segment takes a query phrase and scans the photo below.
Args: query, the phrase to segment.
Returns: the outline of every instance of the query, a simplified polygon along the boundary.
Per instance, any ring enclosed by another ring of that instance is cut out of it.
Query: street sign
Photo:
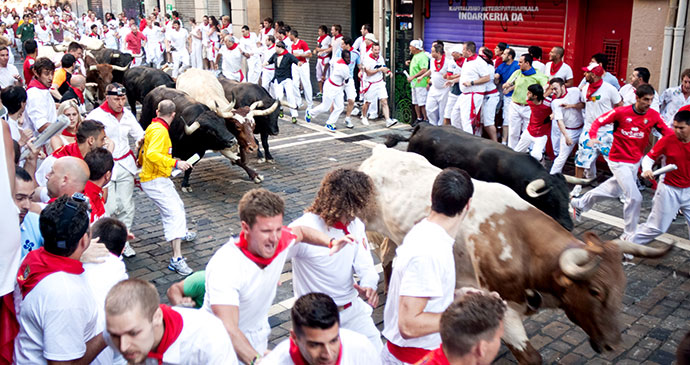
[[[172,13],[173,9],[173,5],[171,4],[166,4],[166,13]]]

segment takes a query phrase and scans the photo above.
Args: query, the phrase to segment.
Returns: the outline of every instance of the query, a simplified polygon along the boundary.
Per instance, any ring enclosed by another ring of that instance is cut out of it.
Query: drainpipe
[[[669,85],[669,72],[671,57],[673,38],[673,33],[678,11],[678,4],[679,0],[670,0],[667,20],[666,25],[664,28],[664,41],[663,45],[661,67],[660,71],[659,90],[665,90]]]
[[[681,71],[681,61],[683,50],[683,41],[685,32],[686,18],[687,14],[688,0],[680,0],[677,14],[676,23],[674,30],[673,48],[672,52],[669,82],[671,86],[679,85],[679,78]]]

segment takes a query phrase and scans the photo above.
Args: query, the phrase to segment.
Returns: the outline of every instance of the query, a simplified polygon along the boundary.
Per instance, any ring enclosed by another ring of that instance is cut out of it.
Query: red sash
[[[563,64],[563,61],[557,62],[559,63],[552,62],[550,69],[550,75],[552,76],[556,74],[559,71]]]
[[[420,361],[415,364],[417,365],[450,365],[450,364],[443,350],[441,345],[439,348],[435,350],[430,352],[425,356]]]
[[[76,157],[82,159],[84,158],[80,150],[77,142],[65,145],[59,148],[53,152],[52,156],[58,159],[62,157],[69,156]]]
[[[291,359],[295,365],[306,365],[308,364],[304,358],[303,358],[298,346],[294,341],[291,336],[289,340],[290,347],[289,345],[289,354]],[[341,364],[342,354],[342,342],[340,342],[340,345],[338,357],[336,364],[337,365]]]
[[[255,263],[260,266],[266,266],[270,265],[275,258],[283,251],[289,246],[289,245],[296,237],[288,227],[283,226],[281,232],[281,236],[277,245],[274,255],[270,258],[265,258],[257,256],[250,252],[248,248],[248,243],[245,237],[245,232],[243,231],[239,234],[239,239],[236,245],[242,252],[246,257]]]
[[[168,348],[177,340],[182,330],[184,325],[182,316],[177,312],[173,310],[170,306],[163,304],[159,304],[163,314],[164,333],[160,343],[155,351],[150,351],[147,357],[157,359],[159,365],[163,365],[163,357]]]
[[[598,82],[592,83],[589,84],[586,95],[586,100],[589,101],[592,95],[601,87],[603,83],[603,79],[600,79]]]
[[[389,341],[387,341],[387,347],[389,351],[394,357],[400,361],[407,363],[414,364],[421,360],[425,356],[431,351],[422,348],[410,347],[401,347],[396,345]]]

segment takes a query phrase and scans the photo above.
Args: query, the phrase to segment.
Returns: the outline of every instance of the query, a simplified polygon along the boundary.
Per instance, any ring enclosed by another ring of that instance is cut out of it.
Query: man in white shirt
[[[550,80],[557,77],[563,79],[565,82],[565,87],[568,88],[573,86],[573,74],[572,69],[569,65],[564,63],[563,59],[564,55],[564,51],[563,47],[555,46],[550,50],[549,57],[550,61],[545,64],[544,73],[548,76]]]
[[[262,30],[260,33],[260,40],[265,46],[269,46],[266,42],[268,36],[275,36],[275,35],[274,23],[272,18],[270,17],[265,17],[262,22],[263,26]],[[275,44],[275,37],[273,43]]]
[[[388,106],[388,95],[383,81],[385,76],[390,76],[390,71],[385,65],[385,61],[380,54],[380,46],[377,44],[373,44],[371,53],[363,57],[363,81],[367,84],[361,91],[364,97],[364,104],[362,108],[362,123],[367,126],[368,122],[366,117],[369,107],[372,103],[381,103],[381,109],[386,120],[386,127],[388,128],[396,124],[398,120],[390,118],[390,112]]]
[[[473,134],[473,123],[478,116],[482,105],[483,97],[483,93],[486,87],[484,84],[490,80],[490,74],[485,66],[486,62],[478,58],[476,51],[476,44],[471,41],[465,43],[463,54],[465,61],[462,67],[461,74],[459,81],[462,93],[456,100],[451,116],[451,124],[456,127],[468,133]]]
[[[292,326],[289,339],[283,341],[260,362],[265,365],[316,365],[325,364],[358,365],[364,364],[373,365],[380,365],[379,354],[365,336],[341,327],[342,320],[339,320],[339,309],[335,302],[328,295],[321,293],[311,293],[300,297],[295,303],[291,310]]]
[[[91,119],[101,122],[105,127],[106,136],[114,144],[113,155],[115,163],[110,184],[108,188],[108,198],[105,205],[108,216],[119,219],[131,230],[135,211],[135,206],[133,197],[134,187],[134,176],[138,171],[134,154],[131,150],[129,136],[137,143],[143,139],[144,131],[129,109],[124,107],[126,100],[126,92],[123,85],[116,83],[106,86],[106,101],[87,115],[86,119]],[[129,247],[125,247],[125,256],[129,257],[135,254],[134,250]]]
[[[226,79],[242,82],[246,81],[246,80],[241,68],[242,64],[242,58],[244,54],[240,45],[234,38],[232,35],[226,35],[224,41],[225,45],[219,50],[216,59],[217,64],[222,58],[221,70],[222,68],[222,74]]]
[[[266,63],[272,56],[276,52],[275,47],[275,38],[273,35],[269,35],[264,38],[265,45],[261,51],[261,60],[263,68],[261,75],[261,83],[262,87],[267,90],[272,97],[275,97],[273,90],[270,85],[274,77],[275,71],[275,65],[267,65]]]
[[[252,189],[243,196],[238,206],[242,229],[238,237],[233,237],[213,255],[206,268],[206,290],[203,308],[221,319],[230,336],[238,359],[246,364],[255,363],[263,355],[267,348],[270,331],[268,320],[268,311],[275,297],[277,285],[290,248],[297,242],[305,242],[331,248],[331,252],[335,253],[352,241],[351,237],[346,236],[339,239],[331,238],[319,231],[306,227],[296,226],[291,229],[283,226],[284,203],[281,197],[264,189]]]
[[[305,120],[310,123],[314,117],[321,113],[326,112],[333,106],[333,110],[330,114],[325,126],[330,131],[334,132],[336,129],[336,122],[344,107],[343,98],[344,100],[344,87],[349,82],[350,76],[349,61],[350,63],[350,51],[343,50],[340,55],[343,57],[337,59],[331,66],[331,71],[326,84],[324,87],[323,102],[313,109],[307,109],[305,113]],[[345,120],[347,128],[353,128],[354,126],[350,120]]]
[[[52,38],[52,33],[50,29],[46,24],[45,18],[39,18],[38,22],[39,24],[35,28],[35,38],[37,42],[41,45],[50,45]]]
[[[247,25],[244,25],[241,30],[242,37],[239,41],[241,50],[247,59],[247,82],[258,84],[262,67],[260,58],[260,54],[258,46],[259,40],[256,34],[252,33]]]
[[[367,49],[367,45],[365,42],[366,35],[373,32],[372,28],[370,24],[363,24],[360,30],[361,34],[361,36],[356,39],[352,47],[356,50],[362,55],[366,55]]]
[[[545,69],[545,65],[540,61],[542,57],[543,53],[541,47],[537,46],[530,46],[528,49],[528,53],[532,56],[533,60],[532,66],[537,72],[541,72],[542,74],[546,74]]]
[[[349,169],[338,169],[328,173],[324,178],[314,201],[303,216],[292,222],[290,226],[306,226],[320,231],[331,237],[352,236],[357,244],[348,246],[335,255],[329,255],[329,249],[301,243],[295,244],[288,255],[292,260],[294,297],[299,297],[309,293],[323,293],[334,299],[339,314],[340,327],[356,332],[367,337],[379,355],[382,348],[380,334],[371,317],[372,310],[378,303],[377,287],[379,276],[375,269],[363,222],[357,216],[365,211],[372,200],[373,184],[370,178],[364,173]],[[352,278],[355,273],[360,278],[359,283]]]
[[[637,98],[635,94],[636,89],[641,85],[648,84],[651,76],[650,71],[644,67],[636,67],[630,76],[630,82],[620,88],[619,93],[623,100],[623,105],[631,105],[635,103]],[[660,98],[655,89],[654,98],[650,107],[660,113]]]
[[[486,47],[481,47],[477,56],[484,61],[486,70],[488,72],[489,80],[484,84],[485,88],[483,92],[482,91],[483,96],[481,118],[483,129],[491,140],[497,142],[497,130],[495,124],[495,117],[500,99],[501,97],[493,80],[493,75],[495,75],[495,70],[493,57],[494,55],[492,51]]]
[[[384,312],[384,329],[382,333],[388,342],[382,353],[382,364],[415,364],[428,353],[441,345],[441,338],[439,334],[441,315],[453,301],[456,281],[456,275],[453,251],[453,246],[463,220],[467,214],[474,189],[471,179],[465,171],[455,168],[446,168],[435,179],[431,193],[432,207],[429,216],[415,225],[406,235],[401,246],[397,249]]]
[[[36,60],[32,68],[34,76],[27,87],[27,101],[24,113],[24,120],[26,127],[31,129],[36,137],[47,128],[50,124],[55,122],[57,118],[55,103],[49,89],[52,83],[55,67],[54,63],[48,58],[42,57]]]
[[[0,89],[3,89],[9,86],[22,84],[20,75],[15,65],[9,63],[9,49],[5,46],[0,47]]]
[[[292,76],[294,93],[300,107],[302,103],[300,96],[300,84],[301,84],[308,109],[313,108],[313,94],[310,76],[309,58],[312,58],[312,53],[305,41],[298,38],[298,34],[297,30],[293,29],[289,32],[288,37],[292,43],[289,49],[290,52],[298,59],[299,63],[292,66]]]
[[[172,73],[172,77],[175,78],[190,66],[190,56],[187,47],[188,31],[180,26],[180,21],[176,19],[171,23],[173,24],[171,29],[166,30],[165,35],[165,45],[166,51],[171,53],[172,57],[172,65],[173,69]]]
[[[99,242],[104,243],[110,254],[101,259],[105,260],[101,263],[92,263],[84,264],[84,275],[92,293],[98,309],[98,332],[105,331],[105,313],[104,309],[106,297],[111,288],[121,281],[128,279],[126,268],[124,263],[120,257],[123,251],[128,235],[127,227],[121,222],[113,218],[105,217],[96,221],[91,228],[91,236]],[[124,358],[119,354],[114,353],[112,349],[106,347],[98,356],[92,364],[126,364]]]
[[[675,115],[682,106],[690,104],[690,68],[684,70],[681,74],[681,82],[679,86],[667,88],[661,95],[661,113],[668,126],[671,126]]]
[[[220,320],[214,316],[204,311],[185,308],[174,308],[160,303],[158,292],[152,284],[138,279],[129,279],[119,283],[110,290],[105,301],[106,327],[103,337],[113,351],[123,356],[130,363],[137,363],[172,365],[235,365],[237,362],[231,341]]]
[[[317,45],[314,51],[317,55],[316,74],[317,81],[319,85],[319,96],[323,94],[323,85],[328,75],[330,61],[331,59],[328,49],[330,48],[331,38],[328,34],[328,30],[325,25],[321,25],[318,29]]]
[[[84,269],[79,259],[90,243],[88,205],[85,198],[81,193],[73,197],[63,196],[47,206],[42,212],[40,218],[41,233],[44,240],[44,247],[30,252],[20,266],[17,276],[17,282],[21,295],[17,313],[19,332],[15,340],[14,351],[14,358],[17,364],[42,364],[57,362],[89,363],[106,347],[102,336],[97,330],[98,309],[83,273]]]
[[[550,174],[554,174],[561,173],[564,166],[574,147],[578,144],[584,125],[583,116],[580,109],[570,107],[566,108],[565,106],[575,105],[579,103],[581,99],[581,94],[579,88],[575,87],[566,87],[564,80],[559,77],[555,77],[549,81],[550,87],[554,92],[551,106],[553,113],[553,118],[552,123],[557,125],[559,135],[559,154],[551,166]]]
[[[428,92],[426,102],[426,113],[432,125],[441,125],[443,122],[443,116],[445,109],[446,103],[450,89],[446,84],[446,78],[449,71],[449,67],[454,61],[446,57],[443,46],[439,44],[432,45],[431,53],[432,61],[430,66],[431,78],[431,85]]]

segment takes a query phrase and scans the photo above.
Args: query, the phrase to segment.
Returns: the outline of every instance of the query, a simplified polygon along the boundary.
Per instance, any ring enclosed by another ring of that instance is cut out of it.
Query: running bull
[[[142,67],[133,67],[125,71],[123,83],[126,89],[128,103],[134,116],[137,116],[136,107],[136,102],[142,103],[147,94],[152,90],[159,86],[163,85],[169,88],[175,88],[175,82],[170,75],[163,71],[155,68],[140,66]]]
[[[159,102],[166,99],[172,100],[176,106],[176,115],[169,129],[172,145],[172,156],[185,160],[197,153],[202,158],[207,150],[217,151],[233,162],[239,160],[238,154],[238,143],[234,136],[227,130],[224,120],[204,105],[195,101],[184,92],[163,86],[159,86],[150,92],[144,99],[140,121],[141,127],[146,128],[154,117]],[[182,183],[182,191],[189,191],[189,177],[192,169],[186,171]]]
[[[621,240],[602,242],[594,233],[586,233],[583,240],[579,240],[550,217],[523,200],[505,185],[474,180],[474,194],[470,202],[470,209],[456,238],[454,250],[458,286],[478,286],[498,293],[508,302],[503,339],[520,364],[541,364],[541,356],[530,343],[522,322],[523,318],[543,308],[561,308],[571,321],[583,329],[589,337],[590,344],[596,352],[611,350],[621,343],[621,328],[618,315],[622,308],[622,298],[626,282],[622,264],[622,252],[644,257],[662,257],[672,246],[661,249],[637,245]],[[429,214],[433,181],[441,169],[432,165],[420,155],[377,146],[370,157],[361,164],[360,169],[372,178],[376,192],[376,205],[364,217],[368,230],[378,232],[400,243],[414,224]]]
[[[395,146],[399,141],[409,141],[408,151],[417,153],[427,158],[432,164],[441,168],[456,167],[463,169],[473,178],[489,182],[496,182],[508,186],[522,198],[551,217],[568,230],[573,229],[569,206],[569,191],[566,183],[585,184],[591,181],[558,174],[552,175],[537,161],[526,153],[518,153],[499,143],[471,135],[451,126],[435,127],[425,122],[414,128],[412,135],[408,139],[398,135],[389,135],[385,145],[389,147]]]

